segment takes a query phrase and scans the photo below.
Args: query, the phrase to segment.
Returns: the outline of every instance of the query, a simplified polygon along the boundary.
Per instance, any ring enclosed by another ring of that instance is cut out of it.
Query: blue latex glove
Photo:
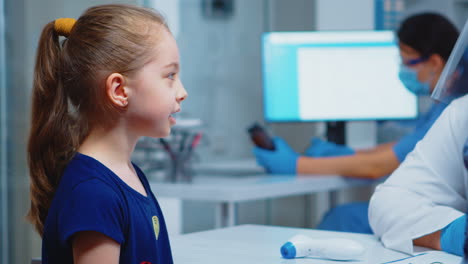
[[[314,137],[314,139],[313,137],[309,146],[306,150],[304,154],[307,156],[312,157],[317,157],[315,158],[321,157],[340,156],[351,155],[356,154],[354,150],[344,145],[335,144],[335,143],[322,140],[318,138]]]
[[[268,173],[275,174],[296,174],[296,166],[297,160],[299,156],[284,140],[278,137],[273,138],[275,149],[274,151],[263,149],[258,147],[254,147],[253,152],[256,158],[258,164],[264,167]]]
[[[466,214],[465,215],[455,220],[444,228],[441,233],[440,241],[442,250],[446,252],[460,256],[463,256],[463,250],[465,238]]]

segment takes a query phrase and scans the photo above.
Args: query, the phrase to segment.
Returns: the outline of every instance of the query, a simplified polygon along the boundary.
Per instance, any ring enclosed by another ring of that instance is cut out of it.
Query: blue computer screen
[[[400,61],[398,48],[393,31],[331,31],[323,32],[316,32],[273,32],[265,33],[262,38],[264,114],[265,120],[271,122],[318,121],[375,120],[415,118],[417,115],[417,98],[403,86],[398,77]]]

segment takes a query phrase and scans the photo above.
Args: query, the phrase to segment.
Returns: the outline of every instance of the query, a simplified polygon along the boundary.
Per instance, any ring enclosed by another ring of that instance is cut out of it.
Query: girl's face
[[[161,29],[161,33],[158,37],[158,43],[151,55],[153,59],[137,72],[129,81],[127,85],[129,87],[128,106],[126,113],[129,127],[137,136],[162,137],[169,136],[171,127],[177,122],[172,115],[181,110],[180,103],[188,96],[179,77],[179,54],[176,42],[170,33],[166,29]]]

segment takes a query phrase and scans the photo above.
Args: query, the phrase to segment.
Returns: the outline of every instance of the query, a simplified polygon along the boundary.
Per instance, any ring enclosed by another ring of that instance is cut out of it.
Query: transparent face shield
[[[463,154],[464,164],[467,171],[468,169],[468,139],[465,143],[463,150]]]
[[[440,78],[432,94],[433,99],[446,103],[450,103],[451,101],[468,93],[468,19],[464,27],[446,64],[443,70]]]

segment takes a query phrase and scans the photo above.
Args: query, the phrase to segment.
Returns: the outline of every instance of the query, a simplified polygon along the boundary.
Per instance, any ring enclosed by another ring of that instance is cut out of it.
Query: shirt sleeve
[[[113,239],[121,245],[124,241],[124,217],[121,199],[113,189],[103,182],[97,179],[92,179],[79,183],[72,191],[71,196],[58,215],[58,229],[60,236],[60,241],[62,245],[66,245],[74,234],[81,231],[93,231],[101,233]]]
[[[420,119],[419,123],[413,131],[407,135],[403,137],[393,146],[393,150],[400,163],[403,162],[407,155],[414,149],[416,145],[425,135],[439,116],[445,107],[442,103],[438,105],[434,105],[426,115],[425,117]]]
[[[468,135],[468,96],[461,101],[454,101],[442,114],[424,138],[416,146],[397,170],[382,184],[377,187],[370,201],[369,214],[369,222],[374,232],[382,241],[386,247],[412,254],[413,250],[413,240],[439,230],[459,217],[468,209],[467,192],[467,185],[468,173],[463,164],[462,149]]]

